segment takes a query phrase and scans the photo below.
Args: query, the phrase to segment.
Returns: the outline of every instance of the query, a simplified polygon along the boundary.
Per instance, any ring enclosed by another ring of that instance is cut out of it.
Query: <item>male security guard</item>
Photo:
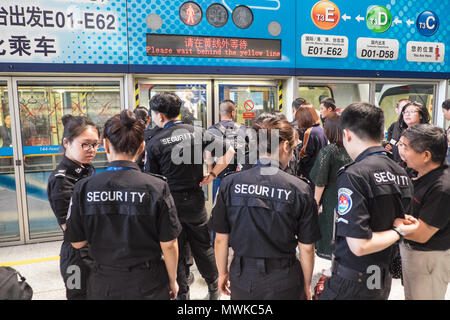
[[[334,258],[332,269],[332,276],[325,283],[325,288],[319,299],[387,299],[390,293],[391,281],[389,267],[392,256],[392,245],[405,235],[414,231],[417,227],[417,221],[410,225],[402,224],[393,228],[394,219],[403,218],[409,207],[413,196],[412,184],[405,171],[387,156],[380,142],[383,136],[384,118],[382,110],[368,103],[358,102],[350,105],[343,111],[340,121],[344,132],[344,146],[354,162],[343,168],[338,174],[338,201]]]
[[[189,125],[177,120],[182,103],[181,99],[176,94],[166,92],[155,95],[149,102],[153,120],[162,129],[156,133],[146,146],[146,171],[162,175],[167,178],[171,193],[174,199],[178,214],[183,230],[178,239],[180,251],[178,267],[179,299],[189,299],[189,288],[186,277],[184,243],[188,242],[200,273],[208,285],[209,299],[218,299],[217,279],[218,275],[214,254],[211,244],[210,234],[207,225],[207,217],[204,194],[201,186],[209,183],[226,167],[233,157],[235,152],[231,147],[223,156],[219,158],[216,165],[205,178],[203,174],[203,164],[204,160],[203,153],[207,150],[211,151],[208,146],[210,141],[216,143],[216,153],[223,153],[226,146],[224,141],[203,129]]]
[[[271,151],[272,143],[268,144],[267,153],[261,154],[258,162],[253,168],[232,174],[224,178],[220,187],[209,224],[216,233],[215,249],[219,275],[219,289],[224,293],[230,295],[232,300],[241,300],[298,299],[311,298],[311,279],[314,266],[314,242],[321,238],[318,223],[317,208],[309,187],[306,183],[282,170],[287,165],[297,144],[298,137],[295,130],[288,121],[275,118],[269,118],[252,125],[259,133],[268,132],[268,136],[278,130],[280,143],[275,152]],[[229,243],[235,252],[230,272],[228,270],[228,249]],[[300,251],[300,263],[295,255],[297,245]]]

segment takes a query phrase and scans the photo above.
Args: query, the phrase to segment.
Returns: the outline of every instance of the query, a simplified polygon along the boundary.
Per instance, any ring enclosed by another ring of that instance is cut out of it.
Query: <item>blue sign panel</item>
[[[450,4],[449,0],[433,1],[389,0],[377,3],[371,0],[354,1],[334,0],[330,1],[304,0],[297,5],[296,64],[296,69],[357,70],[402,71],[409,72],[442,73],[450,73],[449,54],[450,21],[448,17],[448,9]]]
[[[200,66],[286,68],[295,68],[295,23],[294,14],[297,1],[293,0],[226,0],[214,2],[204,0],[186,1],[144,0],[128,0],[128,20],[130,49],[130,70],[144,70],[141,66],[189,66],[194,74]],[[186,36],[190,38],[159,38],[169,46],[159,48],[151,38],[154,34],[159,35]],[[281,53],[273,49],[271,42],[258,41],[257,48],[253,48],[254,39],[281,40]],[[185,53],[183,57],[173,57],[176,48],[186,53],[192,52],[191,56]],[[241,60],[235,56],[243,55]],[[203,54],[209,52],[218,54]],[[147,48],[148,40],[151,45]],[[273,58],[280,53],[280,57]],[[177,46],[173,43],[178,40]]]
[[[12,1],[1,1],[0,6],[0,62],[60,64],[104,64],[113,65],[128,64],[126,6],[126,0],[16,0]]]

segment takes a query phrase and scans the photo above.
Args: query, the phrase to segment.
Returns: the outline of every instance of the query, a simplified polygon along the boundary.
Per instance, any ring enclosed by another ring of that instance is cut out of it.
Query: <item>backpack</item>
[[[227,141],[230,141],[232,146],[236,152],[234,158],[226,169],[224,169],[223,173],[230,171],[236,171],[240,164],[238,162],[238,157],[237,150],[244,150],[244,152],[248,152],[248,146],[246,142],[244,137],[240,138],[239,133],[242,125],[236,122],[234,122],[232,129],[227,129],[222,123],[218,123],[215,127],[222,135]]]
[[[22,275],[13,268],[9,267],[0,267],[0,300],[31,300],[33,294],[33,290],[25,280],[26,280]]]

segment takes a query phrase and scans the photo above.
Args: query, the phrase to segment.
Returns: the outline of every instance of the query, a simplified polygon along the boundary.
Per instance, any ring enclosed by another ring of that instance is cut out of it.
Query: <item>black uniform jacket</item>
[[[267,163],[263,164],[261,160],[253,168],[228,175],[222,180],[209,223],[210,228],[219,233],[230,234],[230,242],[236,256],[241,256],[259,258],[282,258],[292,256],[295,252],[298,242],[310,244],[320,239],[320,234],[318,222],[317,207],[311,194],[310,187],[303,181],[281,170],[276,163]]]
[[[94,261],[99,264],[126,267],[131,267],[150,260],[160,259],[161,255],[160,242],[166,242],[177,238],[182,229],[177,216],[175,206],[167,184],[162,178],[141,172],[135,163],[128,161],[112,161],[105,172],[80,181],[75,187],[67,221],[66,239],[71,242],[80,242],[86,240],[90,244]]]
[[[390,264],[392,250],[392,246],[382,251],[367,255],[358,257],[351,252],[346,241],[346,237],[364,239],[372,239],[372,232],[380,232],[392,229],[394,220],[398,218],[403,218],[405,213],[409,213],[411,203],[413,196],[413,185],[403,168],[388,157],[382,147],[370,147],[360,154],[353,163],[349,164],[339,171],[337,184],[338,188],[338,201],[336,227],[336,237],[335,258],[340,264],[358,271],[366,272],[367,267],[371,265],[377,265],[384,268]]]
[[[94,169],[92,165],[88,164],[81,166],[68,158],[64,155],[63,159],[53,172],[51,174],[48,180],[47,193],[50,205],[60,225],[65,224],[70,201],[76,182],[83,178],[89,177],[90,175],[94,174]]]

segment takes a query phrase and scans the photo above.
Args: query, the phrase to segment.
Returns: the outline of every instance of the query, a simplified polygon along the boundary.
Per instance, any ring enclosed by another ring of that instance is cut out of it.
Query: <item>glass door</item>
[[[24,191],[26,195],[23,199],[23,205],[25,209],[25,232],[27,236],[27,241],[31,241],[46,238],[58,237],[62,234],[49,204],[46,191],[48,178],[61,160],[63,155],[60,145],[64,128],[61,119],[66,114],[89,116],[101,129],[109,117],[120,112],[123,99],[122,86],[122,79],[82,79],[74,81],[68,80],[37,79],[33,80],[19,78],[16,83],[16,94],[19,114],[17,115],[21,130],[20,150],[23,161]],[[103,148],[99,150],[93,163],[97,173],[102,171],[106,166],[106,156]]]
[[[158,93],[163,92],[171,92],[177,94],[181,99],[183,103],[180,112],[180,118],[184,123],[189,124],[207,129],[212,124],[211,120],[212,116],[212,104],[211,85],[210,81],[192,80],[161,80],[159,81],[142,79],[138,81],[139,95],[139,101],[140,105],[149,108],[149,102],[152,97]],[[205,196],[205,205],[208,212],[212,210],[212,189],[211,185],[204,185],[203,189]],[[152,128],[156,125],[153,121]],[[207,169],[205,164],[205,173]]]
[[[14,146],[15,142],[14,119],[14,108],[11,107],[12,91],[10,79],[4,79],[0,78],[0,103],[1,107],[0,112],[0,246],[15,244],[23,241],[23,235],[21,225],[22,221],[20,218],[18,203],[18,194],[17,190],[20,185],[16,183],[18,175],[15,169]]]
[[[228,99],[234,101],[237,107],[236,117],[236,121],[249,127],[251,126],[252,121],[264,112],[272,112],[279,111],[278,102],[278,82],[272,81],[246,81],[243,80],[239,81],[216,81],[215,86],[215,123],[220,121],[218,106],[221,101]]]

